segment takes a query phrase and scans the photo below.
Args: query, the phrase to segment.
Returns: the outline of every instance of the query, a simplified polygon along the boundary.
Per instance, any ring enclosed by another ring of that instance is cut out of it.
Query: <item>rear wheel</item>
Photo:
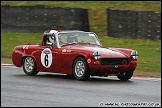
[[[124,72],[116,74],[117,77],[121,80],[126,80],[130,79],[133,75],[133,71],[126,71],[128,72]]]
[[[76,79],[81,80],[87,80],[90,76],[89,69],[87,63],[84,58],[80,57],[79,57],[74,61],[73,68],[73,74]]]
[[[38,73],[36,64],[35,60],[31,57],[26,57],[25,59],[24,57],[23,64],[23,69],[26,75],[30,75],[33,76],[37,74]]]

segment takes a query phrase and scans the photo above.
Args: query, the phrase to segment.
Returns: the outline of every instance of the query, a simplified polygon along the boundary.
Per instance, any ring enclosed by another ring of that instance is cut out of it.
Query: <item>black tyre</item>
[[[80,80],[85,80],[89,79],[90,75],[89,70],[87,63],[84,58],[80,57],[79,57],[74,61],[73,66],[73,74],[75,78],[75,79]]]
[[[26,75],[30,75],[33,76],[37,74],[38,72],[37,70],[37,66],[35,60],[31,57],[26,57],[25,59],[24,57],[23,64],[23,69]]]
[[[125,80],[125,81],[129,79],[133,76],[133,72],[129,71],[131,72],[127,71],[129,72],[124,72],[116,74],[117,77],[121,80]]]
[[[73,74],[67,74],[67,76],[68,78],[72,78],[73,80],[74,76]]]

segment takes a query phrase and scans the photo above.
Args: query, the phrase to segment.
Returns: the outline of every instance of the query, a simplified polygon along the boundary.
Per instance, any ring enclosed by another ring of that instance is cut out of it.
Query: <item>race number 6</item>
[[[44,60],[46,68],[48,65],[48,55],[45,55],[45,60]]]
[[[42,51],[41,56],[41,61],[42,65],[46,68],[49,68],[51,66],[52,62],[52,53],[50,49],[48,48],[46,48]]]

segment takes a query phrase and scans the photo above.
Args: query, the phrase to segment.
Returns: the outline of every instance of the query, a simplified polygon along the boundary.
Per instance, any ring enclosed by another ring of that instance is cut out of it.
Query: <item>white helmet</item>
[[[57,33],[59,31],[53,30],[52,30],[48,33]]]
[[[50,36],[49,39],[50,42],[53,43],[54,43],[54,36]],[[53,30],[52,30],[48,33],[54,33],[54,34],[58,32],[59,31]]]

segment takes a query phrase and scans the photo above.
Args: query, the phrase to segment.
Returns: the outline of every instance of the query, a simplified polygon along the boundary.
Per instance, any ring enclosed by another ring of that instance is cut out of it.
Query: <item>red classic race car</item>
[[[92,32],[76,31],[74,30],[66,31],[46,30],[43,34],[41,44],[33,45],[26,45],[16,46],[12,54],[12,60],[14,65],[18,67],[24,66],[23,67],[23,71],[28,75],[35,75],[39,72],[47,72],[60,73],[67,74],[73,76],[78,80],[86,80],[91,76],[107,76],[110,74],[114,74],[121,80],[127,80],[131,78],[132,77],[137,65],[138,52],[135,50],[128,49],[122,48],[103,48],[96,34]]]

